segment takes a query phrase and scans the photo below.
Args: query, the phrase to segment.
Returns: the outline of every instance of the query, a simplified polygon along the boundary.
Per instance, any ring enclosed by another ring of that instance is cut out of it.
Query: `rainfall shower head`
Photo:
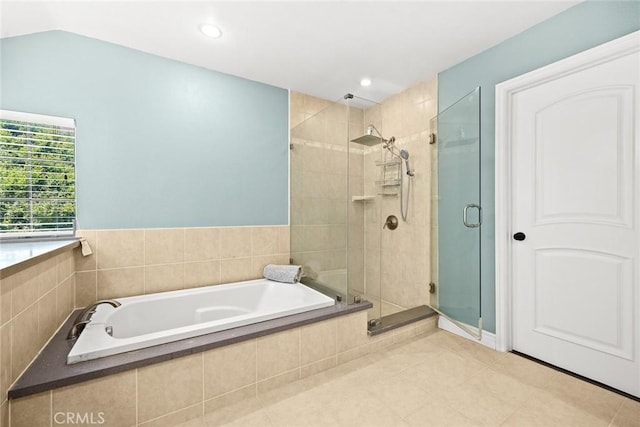
[[[384,142],[383,138],[373,135],[365,135],[354,139],[350,141],[353,142],[367,146],[374,146],[376,145]]]
[[[407,175],[412,176],[414,176],[414,172],[411,170],[409,162],[409,153],[406,149],[401,149],[399,154],[401,158],[405,161]]]
[[[365,135],[355,138],[350,141],[353,142],[364,145],[370,147],[381,143],[385,143],[385,144],[389,142],[389,140],[384,139],[381,134],[378,130],[374,125],[370,124],[367,128]]]

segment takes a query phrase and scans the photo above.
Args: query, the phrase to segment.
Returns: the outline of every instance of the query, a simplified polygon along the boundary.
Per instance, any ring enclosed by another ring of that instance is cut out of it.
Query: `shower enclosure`
[[[303,282],[347,303],[366,299],[374,304],[369,313],[370,331],[374,333],[434,314],[427,306],[430,302],[429,285],[431,150],[429,143],[429,116],[423,108],[430,101],[416,97],[402,112],[413,107],[423,114],[413,114],[411,120],[400,114],[393,100],[381,104],[349,94],[303,121],[291,130],[291,197],[291,263],[303,265]]]

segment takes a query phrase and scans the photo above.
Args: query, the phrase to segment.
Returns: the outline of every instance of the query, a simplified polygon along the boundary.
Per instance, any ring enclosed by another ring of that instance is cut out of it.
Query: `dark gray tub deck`
[[[330,319],[370,309],[373,305],[366,300],[356,304],[337,303],[333,306],[209,334],[88,361],[67,365],[66,358],[75,342],[65,339],[79,310],[73,312],[41,352],[8,392],[8,398],[13,399],[126,371],[244,341]]]

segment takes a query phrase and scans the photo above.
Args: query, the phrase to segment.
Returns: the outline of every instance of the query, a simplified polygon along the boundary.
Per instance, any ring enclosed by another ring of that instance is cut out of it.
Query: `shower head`
[[[350,141],[367,146],[373,146],[382,143],[387,144],[389,140],[384,139],[382,135],[374,125],[370,124],[366,130],[366,134]]]
[[[378,136],[374,135],[364,135],[351,140],[351,142],[353,142],[367,146],[374,146],[384,142],[386,141],[382,138]]]
[[[410,176],[414,176],[414,172],[411,170],[409,162],[409,153],[407,150],[403,149],[399,152],[400,157],[405,161],[406,169],[406,174]]]

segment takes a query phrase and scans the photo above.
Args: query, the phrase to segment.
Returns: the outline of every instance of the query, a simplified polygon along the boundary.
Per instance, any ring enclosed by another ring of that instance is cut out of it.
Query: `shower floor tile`
[[[347,427],[510,426],[640,426],[640,403],[510,353],[499,353],[444,331],[435,332],[340,365],[332,369],[287,385],[180,425],[186,427],[248,426],[254,427],[343,426]]]

